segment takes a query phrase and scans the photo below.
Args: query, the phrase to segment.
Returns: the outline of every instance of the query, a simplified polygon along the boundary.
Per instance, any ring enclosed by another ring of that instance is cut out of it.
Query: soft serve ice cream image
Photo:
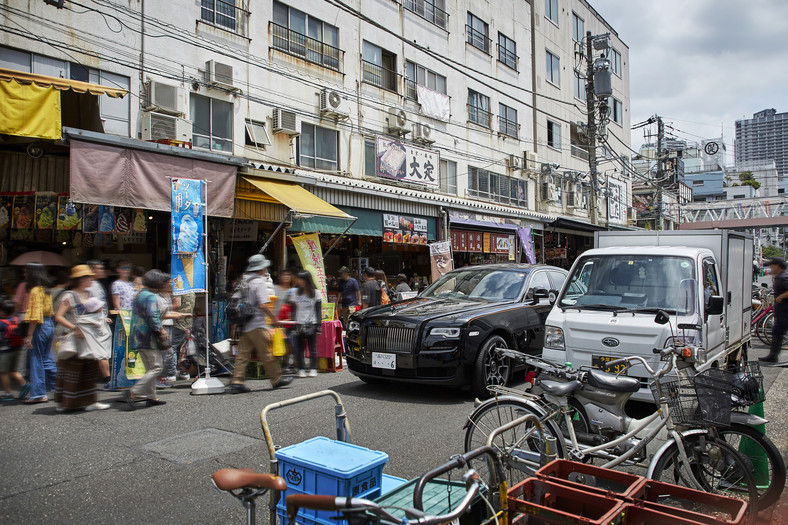
[[[200,241],[198,231],[198,224],[190,214],[185,214],[181,220],[179,230],[176,241],[179,254],[187,256],[181,259],[183,264],[184,273],[189,285],[192,286],[194,273],[194,257],[189,255],[195,254],[198,250]]]

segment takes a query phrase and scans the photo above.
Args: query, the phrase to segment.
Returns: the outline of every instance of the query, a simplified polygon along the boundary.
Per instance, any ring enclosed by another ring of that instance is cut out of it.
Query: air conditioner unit
[[[533,171],[539,171],[538,160],[538,155],[529,151],[523,151],[523,169]]]
[[[389,133],[391,132],[403,135],[409,133],[408,125],[409,123],[407,114],[404,109],[396,108],[389,108],[388,124],[387,128]]]
[[[145,109],[149,111],[154,110],[158,113],[164,113],[172,115],[184,115],[179,103],[181,95],[179,87],[161,83],[156,81],[149,81],[148,103]]]
[[[212,60],[208,60],[205,65],[205,78],[208,83],[221,87],[230,89],[234,89],[233,78],[233,70],[232,66]]]
[[[178,117],[154,112],[142,112],[142,139],[148,141],[167,139],[186,142],[192,142],[192,122]]]
[[[426,123],[417,123],[413,125],[413,140],[420,143],[425,144],[432,144],[436,141],[432,137],[433,133],[433,129],[432,126]]]
[[[320,96],[320,114],[338,118],[345,118],[349,116],[350,112],[349,104],[346,98],[343,98],[340,92],[326,88],[321,91]]]
[[[542,163],[540,168],[541,174],[546,175],[550,175],[552,172],[552,168],[551,164],[547,163]]]
[[[542,184],[542,200],[549,202],[558,202],[560,199],[558,189],[556,185],[552,183],[546,182]]]
[[[289,135],[298,135],[300,134],[297,127],[297,122],[296,113],[279,108],[274,108],[272,116],[272,129],[274,133],[281,133]]]
[[[509,170],[522,170],[522,159],[519,155],[510,154],[507,159],[507,166]]]

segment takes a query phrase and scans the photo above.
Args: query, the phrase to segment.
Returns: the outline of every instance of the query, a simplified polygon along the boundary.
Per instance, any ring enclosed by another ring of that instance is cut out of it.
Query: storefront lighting
[[[153,216],[151,215],[149,215],[148,218],[148,220],[153,220]]]

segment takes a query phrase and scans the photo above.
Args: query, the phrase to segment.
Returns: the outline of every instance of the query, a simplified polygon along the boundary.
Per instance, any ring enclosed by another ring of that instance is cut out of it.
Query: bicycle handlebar
[[[669,352],[667,353],[672,353],[668,366],[664,367],[657,371],[651,368],[647,361],[642,356],[631,356],[611,361],[606,363],[606,366],[613,366],[624,363],[628,364],[632,361],[636,361],[643,365],[650,375],[658,379],[662,377],[671,371],[675,365],[676,361],[676,357],[675,353]],[[661,355],[664,351],[660,351]]]
[[[505,478],[504,477],[503,467],[496,450],[491,445],[485,445],[461,455],[453,456],[450,461],[422,475],[419,479],[415,488],[413,497],[414,503],[414,507],[419,510],[423,510],[423,503],[422,501],[423,491],[429,481],[449,471],[466,466],[470,460],[482,455],[488,456],[492,462],[494,467],[492,470],[495,475],[495,479],[496,483]],[[466,472],[465,476],[467,476],[473,470]]]

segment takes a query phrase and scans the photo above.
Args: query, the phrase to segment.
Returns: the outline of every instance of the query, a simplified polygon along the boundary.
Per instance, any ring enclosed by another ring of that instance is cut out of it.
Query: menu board
[[[391,214],[383,214],[383,241],[399,244],[427,245],[428,229],[427,220],[422,218],[417,218],[410,216],[402,216]]]

